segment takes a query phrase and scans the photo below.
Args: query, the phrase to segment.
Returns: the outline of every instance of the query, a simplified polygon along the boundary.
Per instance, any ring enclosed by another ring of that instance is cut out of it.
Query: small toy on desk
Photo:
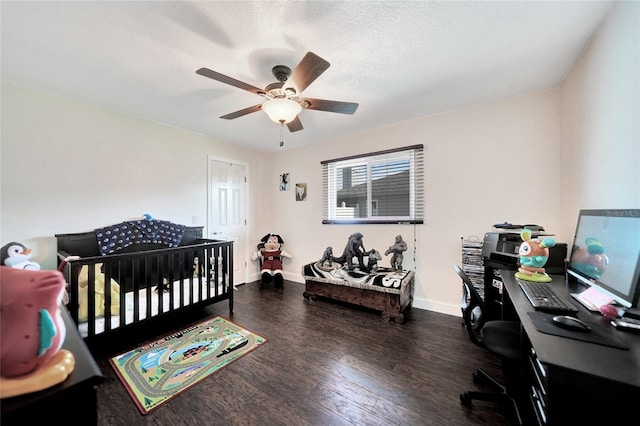
[[[547,275],[543,267],[546,263],[549,257],[549,247],[554,247],[556,243],[553,238],[536,239],[532,239],[532,230],[525,228],[519,233],[523,242],[520,246],[518,254],[519,254],[520,266],[515,276],[520,279],[529,281],[546,282],[552,282],[551,276]]]
[[[619,310],[613,306],[609,304],[605,304],[599,308],[600,313],[604,316],[610,319],[618,318],[619,314]]]
[[[1,255],[3,265],[18,269],[40,270],[40,265],[37,263],[30,260],[33,255],[33,251],[22,244],[18,242],[10,242],[2,247],[0,250],[0,257]]]

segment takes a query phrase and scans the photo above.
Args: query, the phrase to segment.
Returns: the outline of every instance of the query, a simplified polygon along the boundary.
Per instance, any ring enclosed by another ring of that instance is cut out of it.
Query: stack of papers
[[[579,302],[592,311],[599,311],[602,306],[610,304],[614,301],[612,298],[601,292],[597,288],[589,287],[588,289],[581,293],[574,296]]]

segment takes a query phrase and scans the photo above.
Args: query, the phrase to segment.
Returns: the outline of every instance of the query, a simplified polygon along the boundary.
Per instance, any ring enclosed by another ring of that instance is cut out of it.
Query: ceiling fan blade
[[[359,105],[358,103],[345,102],[310,98],[300,99],[300,104],[306,109],[317,110],[337,113],[348,114],[354,114]]]
[[[225,119],[233,119],[261,110],[261,104],[259,104],[234,112],[230,113],[220,117],[220,118]]]
[[[296,116],[295,119],[288,123],[287,122],[287,126],[290,132],[294,132],[302,130],[303,128],[302,124],[299,118],[299,116]]]
[[[259,88],[235,79],[206,68],[201,68],[196,71],[197,75],[198,74],[215,80],[250,92],[259,95],[264,95],[264,90]]]
[[[298,95],[304,90],[331,65],[329,62],[311,52],[308,52],[291,74],[285,83],[283,88],[293,88]]]

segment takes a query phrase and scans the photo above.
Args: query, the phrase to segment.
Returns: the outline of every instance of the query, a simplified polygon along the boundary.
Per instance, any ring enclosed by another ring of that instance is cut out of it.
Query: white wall
[[[288,278],[298,280],[302,264],[318,259],[328,244],[340,253],[349,234],[358,231],[364,234],[365,247],[383,251],[399,232],[415,253],[407,253],[405,265],[417,271],[416,301],[413,306],[454,314],[459,314],[459,281],[451,266],[460,261],[460,238],[475,235],[481,237],[497,222],[538,223],[554,234],[557,241],[571,243],[578,211],[587,208],[640,208],[640,33],[640,2],[621,2],[616,5],[561,88],[445,113],[301,149],[282,152],[273,158],[270,194],[281,206],[271,222],[273,230],[282,234],[294,258],[287,268]],[[321,186],[320,161],[328,159],[418,143],[425,144],[427,219],[423,226],[351,226],[321,225]],[[291,172],[291,183],[308,182],[309,201],[297,203],[293,195],[276,191],[277,173]]]
[[[155,123],[140,120],[15,85],[2,82],[1,174],[1,245],[18,240],[34,250],[34,258],[44,269],[52,269],[56,266],[54,234],[82,232],[139,217],[148,212],[156,218],[189,225],[207,225],[207,155],[247,162],[252,171],[259,176],[265,172],[261,153],[214,140],[208,137]],[[249,203],[249,233],[253,233],[253,227],[270,219],[256,212],[262,196],[257,191]]]
[[[566,227],[565,232],[573,233],[578,209],[617,208],[640,208],[640,2],[621,2],[616,5],[592,42],[570,73],[560,91],[560,106],[563,174],[562,221]]]
[[[294,256],[290,263],[289,278],[301,280],[300,273],[303,264],[320,259],[325,246],[332,246],[337,256],[341,253],[349,235],[354,232],[362,232],[366,249],[375,248],[382,252],[392,244],[396,235],[401,234],[409,246],[404,265],[416,271],[415,307],[459,314],[460,283],[452,265],[461,262],[461,237],[475,235],[481,238],[496,223],[507,221],[514,223],[539,223],[552,232],[559,228],[557,209],[560,197],[560,172],[558,127],[558,93],[556,89],[543,92],[424,118],[369,132],[303,148],[281,152],[272,159],[271,193],[280,206],[278,215],[273,217],[273,231],[282,234],[287,248]],[[426,218],[425,225],[321,225],[321,161],[339,157],[422,143],[425,147]],[[306,182],[308,186],[308,201],[296,202],[294,194],[277,191],[277,173],[291,172],[291,183]],[[386,256],[381,265],[388,266],[390,256]]]
[[[3,82],[2,87],[0,242],[20,241],[35,249],[35,259],[45,268],[55,268],[55,233],[83,232],[150,212],[155,217],[191,225],[193,217],[206,218],[207,154],[247,163],[250,171],[248,217],[248,235],[256,241],[267,232],[280,232],[294,258],[284,266],[287,278],[301,282],[301,265],[319,259],[327,244],[341,252],[350,233],[363,232],[365,247],[384,251],[398,233],[409,243],[404,266],[417,270],[416,307],[459,315],[460,283],[451,266],[461,261],[460,237],[481,236],[496,222],[537,223],[556,234],[557,241],[569,242],[579,208],[640,208],[639,98],[639,2],[619,2],[562,87],[428,117],[307,147],[271,153],[256,152],[186,131],[136,119]],[[427,223],[415,226],[357,226],[321,224],[321,160],[420,143],[425,144]],[[308,201],[295,202],[294,191],[278,191],[278,174],[290,172],[292,186],[301,181],[308,184]],[[257,280],[257,266],[248,269]]]
[[[207,154],[247,162],[250,170],[249,197],[249,237],[257,240],[267,232],[280,233],[294,258],[285,264],[286,277],[302,283],[301,265],[318,259],[328,244],[341,253],[348,236],[357,231],[364,233],[365,247],[384,251],[400,233],[411,247],[405,258],[405,267],[417,270],[416,307],[457,314],[460,287],[451,265],[460,262],[460,238],[484,234],[496,222],[539,223],[553,230],[559,227],[554,207],[559,201],[559,181],[558,100],[557,89],[429,117],[309,147],[267,154],[241,148],[189,132],[128,117],[7,83],[2,85],[2,242],[21,241],[36,251],[34,259],[47,269],[55,267],[55,234],[87,231],[148,213],[158,218],[191,225],[194,216],[206,223]],[[320,160],[420,143],[425,145],[427,216],[424,226],[363,226],[321,225],[321,175]],[[293,187],[298,182],[308,183],[308,201],[296,202]],[[291,191],[278,190],[279,173],[291,172]],[[257,278],[257,266],[249,265],[249,281]],[[388,256],[382,263],[388,265]]]

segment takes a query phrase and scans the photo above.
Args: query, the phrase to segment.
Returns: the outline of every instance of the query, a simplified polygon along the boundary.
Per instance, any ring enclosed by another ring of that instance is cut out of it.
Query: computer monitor
[[[611,298],[620,305],[628,308],[636,305],[640,296],[640,209],[605,209],[601,210],[580,210],[567,270],[568,274],[576,278],[582,284],[594,287]]]

